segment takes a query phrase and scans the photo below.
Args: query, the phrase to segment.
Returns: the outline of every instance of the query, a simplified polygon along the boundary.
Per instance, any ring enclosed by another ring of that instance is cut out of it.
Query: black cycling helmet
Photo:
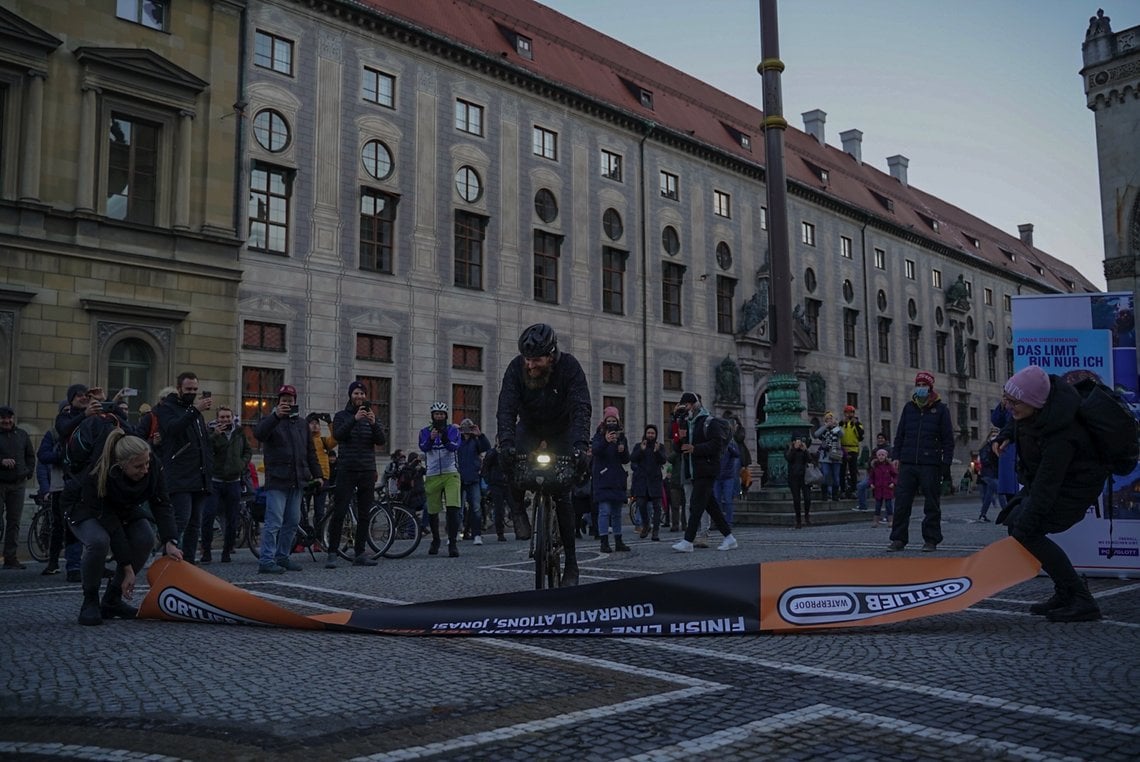
[[[519,353],[525,358],[537,358],[557,353],[557,337],[555,331],[550,325],[543,323],[537,323],[526,328],[520,336],[518,342]]]

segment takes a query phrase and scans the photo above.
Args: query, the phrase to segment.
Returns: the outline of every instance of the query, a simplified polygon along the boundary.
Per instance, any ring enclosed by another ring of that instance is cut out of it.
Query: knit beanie
[[[89,390],[87,386],[78,382],[68,387],[66,395],[67,402],[69,404],[73,401],[75,396],[86,394]]]
[[[1006,383],[1004,387],[1005,394],[1014,399],[1037,409],[1043,408],[1048,398],[1051,386],[1049,377],[1043,369],[1035,365],[1030,365],[1014,374]]]
[[[914,382],[916,386],[920,384],[925,384],[933,390],[935,383],[935,379],[934,375],[926,371],[921,371],[916,374]]]
[[[350,398],[354,390],[359,389],[363,390],[367,395],[367,390],[365,384],[358,380],[357,380],[350,383],[347,394]]]
[[[613,406],[609,406],[604,408],[603,413],[603,421],[607,418],[612,417],[620,422],[620,417],[619,412],[617,408]]]

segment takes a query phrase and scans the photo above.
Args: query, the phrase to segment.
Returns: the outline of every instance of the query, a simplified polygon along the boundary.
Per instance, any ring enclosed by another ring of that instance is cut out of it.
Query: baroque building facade
[[[51,424],[68,385],[78,382],[115,389],[128,385],[140,391],[133,405],[150,400],[183,369],[196,369],[204,388],[234,386],[240,239],[237,234],[235,208],[237,130],[233,104],[239,100],[239,42],[243,3],[237,0],[79,4],[58,0],[8,0],[0,10],[0,398],[13,405],[28,431],[40,432]]]
[[[596,410],[615,404],[632,432],[649,422],[663,424],[683,389],[699,391],[710,408],[762,421],[768,371],[767,223],[760,111],[534,2],[456,2],[443,17],[434,5],[377,0],[323,3],[251,1],[245,38],[246,123],[242,177],[248,235],[239,297],[241,404],[247,422],[265,413],[280,382],[297,385],[305,409],[336,410],[351,380],[363,380],[396,448],[412,443],[434,399],[450,402],[454,419],[470,416],[491,432],[500,381],[522,327],[537,321],[551,322],[588,374]],[[862,162],[859,130],[842,132],[842,150],[825,142],[826,114],[813,110],[787,138],[797,367],[810,417],[855,404],[870,431],[890,431],[919,369],[933,370],[956,419],[961,459],[976,448],[1012,363],[1010,299],[1017,294],[1096,291],[1074,268],[1033,247],[1031,224],[1013,236],[908,184],[906,157],[891,156],[887,173]]]
[[[1137,175],[1140,170],[1140,145],[1137,140],[1140,123],[1140,25],[1118,32],[1112,32],[1110,19],[1099,9],[1090,21],[1082,48],[1084,66],[1080,73],[1084,82],[1087,107],[1094,113],[1100,182],[1106,282],[1109,291],[1128,291],[1140,298],[1140,187],[1137,183]]]

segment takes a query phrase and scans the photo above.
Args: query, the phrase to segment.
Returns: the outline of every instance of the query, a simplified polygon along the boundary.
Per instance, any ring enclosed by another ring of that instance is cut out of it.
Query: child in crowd
[[[885,517],[887,526],[891,526],[893,520],[894,506],[894,491],[898,476],[897,470],[890,460],[888,450],[881,448],[875,451],[875,456],[868,469],[869,480],[875,501],[875,512],[871,523],[872,527],[878,527],[880,523],[880,518],[885,505]]]

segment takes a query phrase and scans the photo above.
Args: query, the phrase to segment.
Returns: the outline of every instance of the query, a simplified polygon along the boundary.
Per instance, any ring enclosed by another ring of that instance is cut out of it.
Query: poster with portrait
[[[1061,377],[1073,371],[1093,371],[1120,394],[1134,415],[1140,416],[1140,401],[1133,293],[1103,293],[1099,294],[1044,295],[1016,297],[1012,298],[1014,366],[1015,372],[1033,363]],[[1084,520],[1069,530],[1054,537],[1070,557],[1078,571],[1091,576],[1140,576],[1140,471],[1140,467],[1127,476],[1112,476],[1112,522],[1108,517],[1106,507],[1107,490],[1099,505],[1089,511]]]

